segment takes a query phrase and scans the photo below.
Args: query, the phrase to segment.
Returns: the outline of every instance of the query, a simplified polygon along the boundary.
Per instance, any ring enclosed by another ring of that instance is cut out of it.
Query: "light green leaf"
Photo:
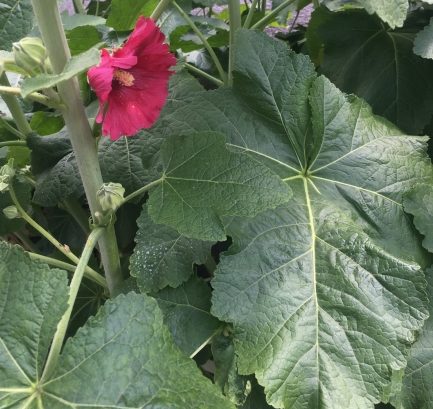
[[[409,9],[409,4],[408,0],[359,0],[359,3],[371,14],[375,13],[392,28],[399,27],[403,26],[405,20]]]
[[[2,0],[0,4],[0,49],[8,51],[12,48],[12,43],[19,40],[30,32],[33,24],[33,15],[30,0]]]
[[[66,35],[69,47],[73,56],[84,52],[97,45],[101,42],[101,34],[96,27],[92,26],[81,26],[67,32]]]
[[[125,31],[132,30],[139,16],[150,16],[152,12],[158,3],[157,0],[113,0],[111,4],[111,11],[107,20],[107,25],[119,31]]]
[[[41,376],[45,359],[58,322],[67,307],[67,298],[68,292],[66,272],[55,269],[51,269],[46,265],[32,261],[18,246],[12,246],[0,240],[0,298],[1,302],[0,315],[0,399],[2,407],[22,408],[20,402],[32,394],[32,383]]]
[[[104,25],[106,21],[104,18],[97,16],[92,15],[78,14],[70,15],[67,13],[63,13],[61,16],[63,26],[65,30],[72,30],[84,26],[91,26]]]
[[[193,264],[204,264],[206,260],[210,255],[211,242],[205,242],[188,238],[179,233],[174,229],[168,226],[155,224],[150,218],[147,211],[147,206],[145,205],[141,214],[137,221],[138,230],[136,238],[136,245],[130,260],[130,274],[137,279],[137,284],[141,291],[146,292],[155,292],[167,286],[177,287],[189,278],[193,271]]]
[[[162,311],[164,316],[164,321],[170,330],[176,344],[185,354],[189,356],[205,343],[221,328],[221,322],[210,314],[211,299],[211,290],[208,284],[198,278],[194,277],[187,282],[176,288],[166,288],[153,295]]]
[[[97,49],[93,48],[70,59],[65,66],[64,70],[59,74],[41,74],[35,77],[24,79],[21,89],[21,93],[24,98],[33,92],[43,89],[46,89],[52,87],[77,75],[85,71],[89,68],[99,63],[100,54]]]
[[[317,77],[308,57],[288,51],[285,44],[258,33],[241,30],[238,35],[233,89],[198,93],[170,117],[179,134],[209,129],[227,134],[230,147],[246,153],[274,170],[294,190],[293,199],[275,210],[265,211],[253,219],[233,218],[226,231],[234,240],[233,253],[222,258],[213,280],[213,313],[221,319],[233,323],[238,366],[241,374],[255,373],[259,383],[265,387],[268,402],[275,407],[295,409],[337,408],[371,409],[385,393],[390,382],[392,369],[404,368],[408,349],[427,314],[423,268],[428,264],[428,257],[419,242],[410,217],[403,211],[402,196],[417,183],[432,183],[433,169],[426,152],[426,138],[406,135],[384,119],[373,115],[369,106],[357,97],[345,95],[323,77]]]
[[[203,132],[184,136],[170,136],[161,147],[161,155],[164,167],[161,184],[151,191],[147,210],[154,221],[173,227],[186,237],[212,241],[224,240],[226,236],[221,217],[233,215],[253,216],[261,211],[288,201],[292,195],[289,187],[267,168],[254,159],[243,153],[230,152],[226,147],[223,135],[212,132]]]
[[[428,291],[430,302],[429,307],[430,317],[426,322],[418,339],[411,349],[408,363],[403,380],[403,386],[400,394],[392,402],[397,409],[429,409],[433,407],[433,391],[432,387],[433,383],[433,269],[427,270]]]
[[[384,30],[382,22],[377,18],[369,15],[362,10],[350,10],[333,13],[322,7],[314,12],[307,32],[308,44],[313,60],[320,61],[320,70],[343,91],[365,98],[372,107],[374,112],[385,117],[410,134],[420,134],[431,119],[433,112],[433,61],[420,58],[413,51],[413,44],[418,27],[409,22],[404,28],[397,30]]]
[[[433,17],[427,26],[425,26],[423,30],[418,33],[415,38],[414,45],[414,53],[424,58],[433,59]]]
[[[59,362],[59,368],[52,378],[44,387],[43,401],[46,408],[54,409],[67,408],[73,406],[83,406],[108,408],[113,407],[123,408],[152,406],[167,407],[175,409],[195,408],[224,409],[233,407],[224,399],[210,381],[203,377],[194,362],[181,353],[174,345],[168,330],[163,324],[163,318],[155,300],[144,295],[131,293],[126,296],[122,295],[104,305],[95,317],[90,319],[84,327],[78,331],[76,335],[66,343]]]
[[[414,216],[414,225],[425,237],[422,243],[423,245],[428,251],[433,253],[433,186],[420,184],[406,194],[403,202],[404,210]]]

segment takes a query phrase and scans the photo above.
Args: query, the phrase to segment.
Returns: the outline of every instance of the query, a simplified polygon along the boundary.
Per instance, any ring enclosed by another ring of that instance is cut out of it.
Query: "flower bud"
[[[3,212],[5,216],[7,219],[11,219],[20,218],[20,216],[16,206],[12,205],[3,209]]]
[[[101,187],[97,192],[97,197],[103,211],[109,213],[113,212],[120,206],[123,201],[125,190],[122,185],[118,183],[114,183],[110,182],[111,183],[104,183]]]
[[[13,44],[14,57],[16,65],[25,70],[30,76],[36,75],[44,71],[44,67],[46,66],[47,52],[42,40],[36,37],[26,37]]]
[[[13,167],[13,160],[10,160],[8,163],[0,168],[0,192],[3,192],[8,190],[11,180],[15,174],[15,171]]]

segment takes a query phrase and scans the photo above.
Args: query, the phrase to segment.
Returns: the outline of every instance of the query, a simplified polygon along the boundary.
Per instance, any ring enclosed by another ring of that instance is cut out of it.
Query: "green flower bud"
[[[8,219],[12,219],[19,218],[21,217],[16,207],[17,206],[12,205],[3,209],[3,212],[6,218]]]
[[[0,192],[3,192],[8,190],[11,180],[15,174],[15,171],[13,167],[13,159],[11,159],[8,163],[0,168]]]
[[[97,197],[101,206],[102,210],[107,213],[111,213],[115,211],[119,207],[123,201],[125,190],[121,184],[117,183],[113,183],[104,183],[101,187],[97,192]]]
[[[42,40],[36,37],[26,37],[13,44],[13,52],[16,65],[25,70],[31,76],[44,72],[44,67],[46,66],[47,58],[47,52]]]

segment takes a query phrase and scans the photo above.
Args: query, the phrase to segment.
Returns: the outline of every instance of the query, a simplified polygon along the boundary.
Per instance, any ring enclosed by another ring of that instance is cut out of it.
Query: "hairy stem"
[[[259,0],[253,0],[246,19],[243,27],[247,29],[250,27],[253,17],[257,7],[258,1]]]
[[[159,19],[163,12],[164,12],[171,2],[171,0],[160,0],[158,4],[150,16],[150,17],[156,21]]]
[[[32,130],[27,120],[16,96],[18,94],[2,94],[2,98],[6,104],[13,118],[18,129],[22,134],[26,136],[30,134]],[[0,74],[0,80],[1,88],[12,88],[7,77],[5,73]]]
[[[26,136],[18,130],[9,124],[8,121],[1,117],[0,116],[0,121],[1,127],[5,128],[8,131],[12,134],[19,138],[23,140],[26,139]]]
[[[233,80],[234,59],[235,45],[235,38],[236,32],[241,26],[241,20],[240,7],[239,0],[229,0],[229,21],[230,25],[229,42],[229,57],[228,80],[228,85],[232,86]]]
[[[68,308],[62,317],[57,327],[57,329],[53,339],[44,370],[41,378],[41,382],[49,378],[56,366],[67,330],[68,325],[83,276],[85,269],[99,238],[104,233],[104,228],[95,228],[90,234],[88,238],[70,284],[68,304]]]
[[[163,177],[160,178],[144,186],[125,197],[122,203],[123,204],[144,193],[154,187],[158,185],[163,181]]]
[[[188,63],[184,63],[185,68],[186,68],[190,71],[207,79],[217,85],[220,86],[224,85],[224,82],[217,78],[194,66],[194,65]]]
[[[27,96],[26,99],[27,99],[40,103],[49,107],[55,108],[59,108],[61,106],[58,101],[40,93],[34,92]],[[18,87],[14,87],[2,85],[0,87],[0,93],[3,99],[7,98],[11,96],[17,97],[21,96],[21,89]],[[10,108],[8,104],[9,110]]]
[[[290,5],[296,1],[297,0],[286,0],[260,20],[254,24],[251,28],[254,29],[262,29],[277,16],[279,12]]]
[[[73,254],[68,247],[62,244],[32,218],[22,207],[19,202],[17,198],[14,189],[11,183],[9,186],[9,192],[12,200],[17,209],[18,212],[24,220],[44,237],[58,250],[66,257],[77,265],[79,261],[78,257]],[[85,270],[87,277],[98,284],[102,282],[103,278],[99,273],[87,266]]]
[[[86,14],[86,11],[82,2],[82,0],[73,0],[76,11],[80,14]]]
[[[54,267],[57,267],[70,272],[75,272],[77,266],[72,264],[67,263],[56,259],[33,252],[27,252],[31,259],[45,263]],[[105,289],[109,289],[107,287],[106,281],[103,276],[99,275],[97,277],[95,276],[95,280],[91,279]],[[87,274],[85,274],[86,278],[89,278]]]
[[[63,114],[77,162],[89,206],[94,219],[95,213],[102,211],[96,195],[97,190],[102,186],[103,181],[97,155],[97,146],[88,121],[81,98],[77,79],[73,78],[57,85],[61,99],[67,103],[67,107],[63,110]],[[70,52],[62,25],[56,0],[31,0],[39,28],[55,73],[61,73],[70,56]],[[102,234],[99,241],[99,248],[108,286],[111,294],[115,294],[123,280],[120,265],[120,261],[114,227],[110,226]]]
[[[179,13],[192,29],[200,39],[204,47],[205,47],[214,63],[220,76],[224,83],[227,83],[227,76],[217,56],[205,37],[201,32],[196,25],[184,10],[173,0],[173,4]]]
[[[11,140],[13,141],[8,141],[0,142],[0,148],[8,146],[26,146],[26,142],[23,140]]]

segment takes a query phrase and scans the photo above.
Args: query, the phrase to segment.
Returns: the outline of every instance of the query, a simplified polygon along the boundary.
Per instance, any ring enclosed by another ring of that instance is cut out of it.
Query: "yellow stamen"
[[[129,72],[118,69],[116,69],[113,75],[114,79],[118,81],[121,85],[127,86],[129,87],[133,85],[135,80],[134,76],[130,73]]]

